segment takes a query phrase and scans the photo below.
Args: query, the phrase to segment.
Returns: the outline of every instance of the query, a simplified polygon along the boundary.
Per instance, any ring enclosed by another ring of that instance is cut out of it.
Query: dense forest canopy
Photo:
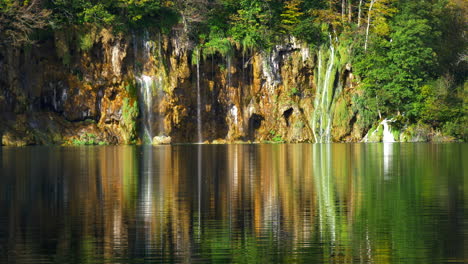
[[[229,57],[236,48],[249,53],[271,50],[274,46],[294,39],[307,43],[310,47],[333,46],[347,50],[354,71],[358,77],[358,95],[353,100],[368,127],[380,116],[399,116],[402,122],[422,122],[456,137],[466,137],[467,111],[466,97],[467,90],[466,77],[468,73],[467,39],[466,32],[468,3],[463,0],[218,0],[90,0],[1,0],[0,5],[0,45],[20,46],[33,44],[40,40],[40,34],[34,34],[39,30],[51,32],[73,26],[84,27],[107,27],[120,32],[151,28],[167,34],[177,31],[191,49],[201,50],[204,56],[217,53]]]

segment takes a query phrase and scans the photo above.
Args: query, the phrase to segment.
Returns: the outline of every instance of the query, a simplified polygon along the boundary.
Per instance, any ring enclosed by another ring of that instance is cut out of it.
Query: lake
[[[0,262],[17,263],[298,263],[425,263],[468,262],[468,218],[464,215],[468,206],[468,144],[390,143],[363,144],[194,145],[154,146],[46,147],[0,148]]]

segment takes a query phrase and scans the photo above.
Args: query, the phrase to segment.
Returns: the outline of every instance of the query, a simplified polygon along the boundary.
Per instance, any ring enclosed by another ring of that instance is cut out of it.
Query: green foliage
[[[333,122],[334,126],[342,128],[345,128],[349,126],[349,122],[352,117],[352,112],[347,103],[342,97],[341,99],[339,99],[335,105],[335,109],[334,113]]]
[[[55,49],[57,56],[61,59],[63,64],[66,65],[70,65],[71,61],[71,58],[69,44],[71,37],[67,32],[60,31],[56,31],[55,34],[54,41],[55,39]]]
[[[82,135],[81,135],[79,139],[74,139],[72,142],[73,145],[103,145],[107,143],[100,141],[99,141],[97,136],[94,134],[90,133],[86,133]]]
[[[427,20],[413,18],[409,19],[403,18],[407,16],[400,15],[395,18],[396,22],[390,35],[390,40],[383,38],[375,38],[373,43],[367,52],[363,52],[357,56],[356,71],[363,78],[364,104],[373,107],[370,111],[377,112],[387,115],[392,115],[399,111],[404,112],[413,117],[415,116],[413,109],[415,100],[420,86],[430,75],[431,67],[434,63],[434,52],[430,45],[432,40],[432,36],[437,33],[432,30]]]
[[[299,91],[296,87],[292,87],[288,92],[288,96],[291,97],[297,96],[301,94],[300,93]]]
[[[128,83],[125,87],[125,89],[129,95],[130,98],[137,98],[137,90],[136,85],[132,83]]]
[[[191,59],[191,63],[192,65],[196,65],[200,62],[202,53],[201,48],[202,47],[198,47],[194,49],[192,53]]]
[[[171,33],[175,24],[180,40],[191,43],[193,65],[209,56],[232,57],[237,49],[250,54],[258,52],[268,52],[274,45],[283,44],[292,36],[308,44],[311,48],[335,46],[336,52],[335,71],[340,72],[345,64],[350,63],[359,84],[352,99],[352,114],[356,113],[358,126],[366,130],[375,123],[379,116],[405,116],[405,126],[421,121],[448,134],[463,138],[466,133],[463,128],[466,123],[466,93],[463,86],[468,74],[467,41],[466,7],[458,1],[436,0],[376,0],[371,11],[369,0],[359,8],[359,1],[279,0],[190,0],[186,1],[176,0],[55,0],[41,2],[40,7],[31,14],[43,12],[41,23],[32,28],[26,24],[26,40],[32,31],[49,25],[54,30],[57,55],[65,65],[70,65],[74,49],[89,51],[97,40],[93,30],[105,27],[123,31],[147,29],[151,28],[163,33]],[[14,19],[14,10],[25,11],[31,1],[2,0],[0,4],[0,44],[5,41],[5,32],[12,32],[9,26],[19,23],[21,19]],[[133,90],[127,90],[129,97],[124,103],[126,120],[131,135],[135,126],[131,120],[137,113],[136,96]],[[337,75],[332,75],[328,95],[333,98]],[[343,123],[346,119],[345,110],[340,104],[337,118]],[[294,88],[287,92],[289,97],[299,94]],[[343,8],[342,3],[350,3],[350,7]],[[368,43],[368,49],[359,48]],[[71,29],[79,33],[70,34]],[[358,8],[362,12],[358,18]]]
[[[80,36],[79,37],[79,49],[83,51],[89,51],[92,47],[94,44],[94,39],[92,33],[86,33]]]
[[[98,3],[94,5],[93,5],[89,2],[85,2],[84,7],[82,12],[78,14],[84,23],[86,23],[104,25],[110,25],[114,22],[116,18],[115,15],[111,14],[107,9],[102,3]]]
[[[300,7],[303,2],[302,0],[288,0],[284,5],[284,10],[281,14],[280,16],[281,18],[281,22],[282,32],[287,34],[293,31],[296,26],[300,23],[301,19],[301,18],[304,14],[305,13],[301,12],[301,7]]]
[[[462,103],[466,97],[462,87],[466,79],[466,63],[455,58],[460,58],[460,53],[467,46],[467,42],[460,33],[466,26],[459,20],[460,8],[445,5],[446,1],[435,1],[431,2],[418,0],[414,1],[399,0],[391,7],[398,11],[394,17],[387,20],[385,30],[376,26],[370,37],[369,49],[367,51],[356,49],[357,55],[354,60],[354,72],[361,77],[360,95],[353,98],[354,107],[364,118],[360,121],[369,125],[369,121],[380,113],[384,116],[394,116],[399,112],[405,116],[406,124],[414,123],[418,121],[431,125],[433,129],[442,129],[443,133],[461,138],[467,133],[462,130],[467,121],[462,118],[467,115]],[[446,25],[449,20],[452,26]],[[453,63],[458,60],[458,64]]]
[[[246,50],[251,49],[269,49],[274,43],[278,34],[278,28],[279,12],[277,2],[270,0],[265,1],[257,0],[241,0],[235,14],[231,15],[230,20],[231,27],[228,33],[238,43]]]
[[[456,86],[446,77],[444,78],[440,78],[426,85],[422,86],[420,94],[417,103],[415,103],[415,110],[418,114],[419,120],[436,128],[442,129],[443,134],[459,138],[466,138],[467,133],[468,121],[467,117],[468,109],[466,102],[467,98],[467,93],[466,89],[468,81],[463,85]]]
[[[138,104],[136,98],[136,89],[134,84],[128,84],[125,88],[129,95],[123,99],[122,114],[122,120],[123,122],[122,126],[125,132],[125,139],[126,143],[134,143],[137,137],[137,123],[139,112]]]
[[[69,25],[77,25],[90,24],[98,26],[112,26],[119,29],[125,29],[129,27],[155,26],[166,32],[178,21],[178,17],[177,13],[172,6],[172,2],[160,0],[114,0],[97,1],[73,0],[56,0],[48,2],[48,6],[53,12],[53,19],[51,22],[53,28],[58,28]]]
[[[271,142],[276,143],[281,143],[285,142],[281,136],[282,135],[277,134],[275,130],[271,130],[269,131],[271,138]]]
[[[308,43],[315,46],[318,46],[327,39],[327,32],[320,30],[320,24],[315,22],[315,19],[311,17],[307,17],[302,20],[293,28],[291,32],[295,37]]]
[[[203,56],[206,57],[218,53],[223,56],[225,57],[231,55],[233,52],[233,47],[231,42],[225,35],[221,28],[217,27],[218,26],[214,26],[210,28],[209,40],[205,43],[204,43],[202,47],[203,49]]]

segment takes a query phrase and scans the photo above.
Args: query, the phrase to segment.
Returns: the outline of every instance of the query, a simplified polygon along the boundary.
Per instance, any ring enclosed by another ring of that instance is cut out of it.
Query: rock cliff
[[[360,141],[367,129],[356,125],[359,116],[353,109],[351,99],[355,92],[355,82],[347,50],[335,45],[312,48],[293,39],[288,40],[269,51],[257,52],[241,50],[234,47],[230,55],[204,55],[203,51],[181,42],[175,33],[169,36],[154,32],[136,32],[125,34],[113,34],[110,30],[93,28],[85,31],[59,31],[34,47],[18,48],[11,47],[0,52],[0,106],[1,118],[0,133],[3,145],[58,144],[112,144],[151,143],[154,137],[170,138],[174,142],[229,142],[240,141],[261,142],[265,141],[304,142]]]

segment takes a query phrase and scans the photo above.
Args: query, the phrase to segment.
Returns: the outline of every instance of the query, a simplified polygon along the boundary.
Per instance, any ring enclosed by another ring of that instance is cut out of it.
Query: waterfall
[[[153,98],[152,93],[154,82],[153,78],[149,76],[145,75],[141,75],[140,77],[136,77],[137,82],[139,90],[139,99],[140,103],[143,122],[144,136],[144,141],[147,142],[149,141],[151,144],[153,137],[152,125],[153,113]]]
[[[198,57],[196,66],[197,68],[197,133],[198,137],[197,139],[199,143],[203,142],[202,136],[202,132],[201,127],[202,126],[201,121],[201,104],[200,85],[200,64],[199,60],[200,60]]]
[[[331,52],[329,66],[328,68],[325,76],[324,89],[322,100],[322,106],[326,109],[326,113],[322,113],[322,120],[321,124],[323,124],[323,118],[327,119],[325,131],[325,142],[330,142],[331,138],[331,127],[332,119],[330,105],[331,107],[331,99],[329,93],[331,89],[329,88],[330,86],[330,81],[335,59],[335,50],[332,44],[330,47]]]
[[[368,132],[365,136],[361,141],[362,142],[377,142],[390,143],[397,142],[394,137],[391,131],[389,122],[390,123],[394,121],[391,119],[384,119],[379,125],[376,129],[372,130],[372,129],[368,131]],[[381,139],[378,133],[380,128],[384,129],[383,130]]]
[[[154,48],[154,43],[150,40],[149,33],[146,29],[144,32],[143,40],[143,44],[145,59],[149,60],[149,59]]]
[[[231,89],[232,80],[231,66],[232,68],[232,59],[229,55],[227,58],[227,89],[232,106],[230,107],[229,112],[232,122],[229,129],[230,130],[229,135],[230,133],[230,136],[236,135],[235,134],[238,129],[238,109],[236,105],[235,104],[235,98],[239,98],[241,97],[237,94],[238,90],[236,89]]]
[[[237,109],[236,105],[233,105],[230,110],[230,113],[234,121],[234,123],[237,127],[238,121],[238,107]]]
[[[227,59],[227,84],[228,92],[231,85],[231,59],[230,55]]]
[[[280,62],[282,58],[280,51],[283,50],[288,50],[280,45],[276,45],[271,52],[267,53],[263,53],[262,70],[263,75],[266,79],[265,83],[268,90],[270,94],[274,93],[276,87],[282,82],[281,78],[280,67]]]
[[[121,74],[120,57],[119,59],[120,53],[120,49],[119,47],[120,43],[118,42],[112,47],[111,62],[113,71],[115,75],[119,75]]]
[[[156,60],[154,52],[158,52],[160,59],[162,54],[161,37],[159,34],[158,45],[150,39],[148,31],[145,31],[139,38],[134,40],[134,49],[135,63],[134,67],[137,74],[140,74],[135,77],[138,91],[138,99],[142,116],[142,141],[147,144],[153,142],[156,136],[158,136],[158,141],[168,142],[169,138],[165,136],[164,121],[164,113],[158,111],[156,115],[155,112],[162,101],[164,96],[165,73],[163,64]],[[138,59],[142,59],[142,65],[137,64]],[[132,37],[137,38],[134,33]]]
[[[325,74],[323,77],[323,68],[325,64],[325,57],[323,54],[322,49],[319,50],[316,85],[316,93],[314,103],[314,113],[312,123],[312,130],[317,143],[326,143],[331,141],[332,108],[334,83],[335,75],[335,47],[330,43],[330,53],[327,66],[325,70]]]
[[[396,142],[393,135],[390,130],[390,127],[389,122],[393,121],[392,120],[388,120],[386,119],[382,121],[381,124],[383,127],[383,135],[382,142],[387,143],[389,143]]]

